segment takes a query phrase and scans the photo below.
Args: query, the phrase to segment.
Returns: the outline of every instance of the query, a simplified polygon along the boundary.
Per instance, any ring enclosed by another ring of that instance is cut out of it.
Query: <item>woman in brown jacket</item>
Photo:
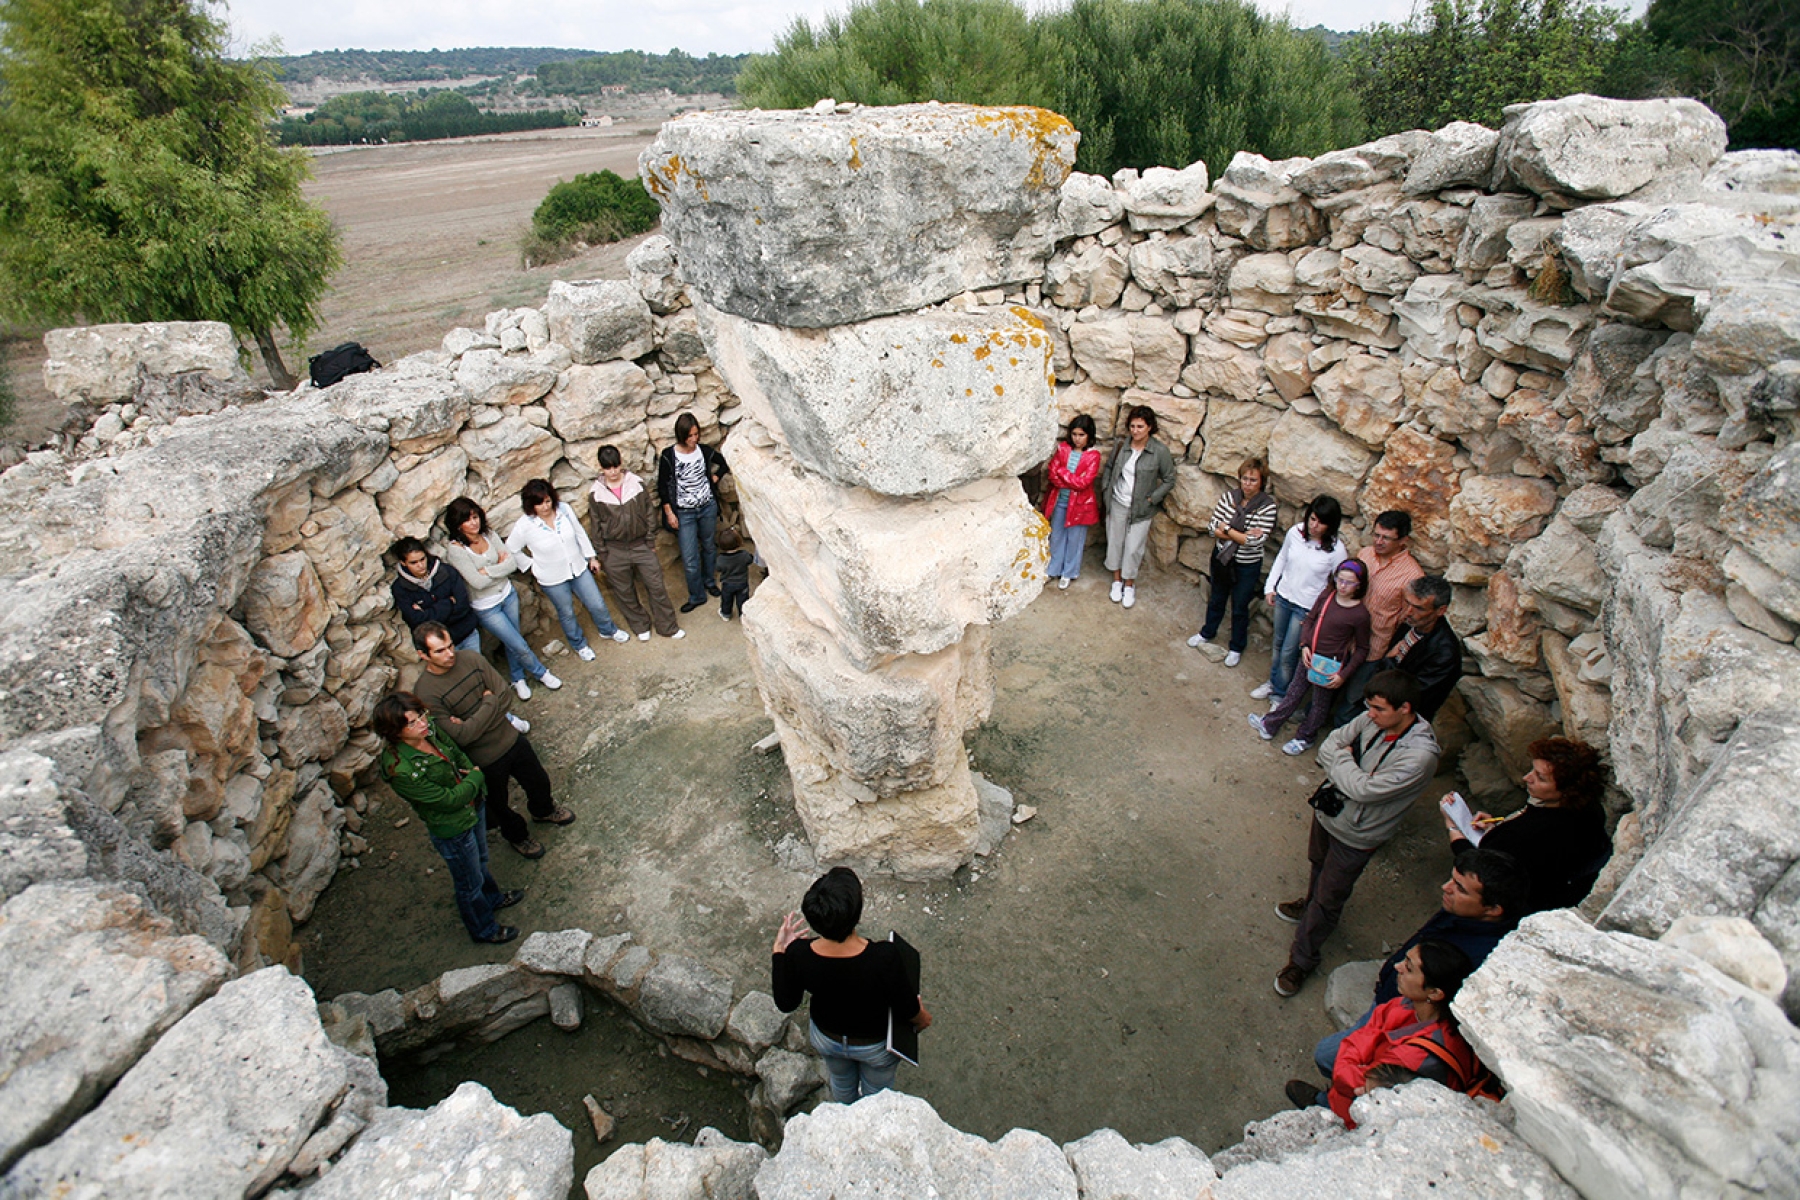
[[[657,494],[645,488],[640,478],[624,468],[619,450],[609,443],[598,450],[599,479],[592,485],[590,515],[593,542],[622,619],[640,641],[649,641],[652,624],[660,636],[678,639],[684,636],[669,596],[654,545],[661,514]],[[648,616],[639,601],[636,583],[641,580],[649,600]]]

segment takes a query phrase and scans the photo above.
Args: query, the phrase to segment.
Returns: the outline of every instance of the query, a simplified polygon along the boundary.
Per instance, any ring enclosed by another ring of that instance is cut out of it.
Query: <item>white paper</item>
[[[1474,845],[1479,846],[1484,834],[1473,826],[1473,815],[1464,798],[1458,792],[1450,792],[1440,802],[1440,808],[1456,827],[1460,835]]]

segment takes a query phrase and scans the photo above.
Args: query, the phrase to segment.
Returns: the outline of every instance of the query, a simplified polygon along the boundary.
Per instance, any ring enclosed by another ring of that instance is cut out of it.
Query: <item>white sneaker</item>
[[[1294,738],[1286,743],[1281,748],[1283,753],[1289,756],[1296,756],[1301,754],[1308,748],[1309,742],[1298,738]]]
[[[596,656],[594,650],[589,646],[582,646],[577,653],[579,658],[585,662],[590,662],[594,661]]]
[[[1119,580],[1114,580],[1111,585],[1109,596],[1111,601],[1117,603],[1122,601],[1123,583]]]
[[[525,680],[521,679],[513,682],[513,689],[521,701],[528,701],[531,697],[531,691]]]
[[[651,637],[651,632],[647,630],[637,635],[638,640],[642,642],[648,642]]]
[[[685,637],[685,630],[678,629],[677,632],[670,636],[670,640],[678,640]]]
[[[1250,692],[1250,698],[1261,700],[1269,698],[1272,693],[1272,688],[1271,684],[1265,681]]]
[[[1249,724],[1265,742],[1272,740],[1273,734],[1267,729],[1264,719],[1253,713],[1247,715]]]
[[[1191,648],[1198,648],[1209,643],[1209,639],[1199,632],[1187,639],[1187,645]]]
[[[530,723],[522,718],[508,712],[507,717],[508,721],[521,733],[528,733],[530,729]]]
[[[1122,607],[1128,609],[1134,607],[1136,594],[1134,586],[1124,586],[1121,602]]]
[[[1235,668],[1241,662],[1241,654],[1238,652],[1228,652],[1224,660],[1224,665],[1228,668]]]
[[[612,636],[612,640],[616,643],[626,643],[630,641],[631,635],[622,629],[618,629]]]
[[[1061,577],[1058,582],[1058,590],[1066,590],[1069,588],[1071,581],[1069,577]]]
[[[541,677],[540,675],[538,682],[544,687],[550,690],[557,690],[561,688],[563,682],[555,675],[547,670]]]

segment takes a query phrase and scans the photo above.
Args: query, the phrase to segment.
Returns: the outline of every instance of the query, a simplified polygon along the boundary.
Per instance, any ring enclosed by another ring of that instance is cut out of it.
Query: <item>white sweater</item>
[[[1269,574],[1266,590],[1304,609],[1309,609],[1328,585],[1333,571],[1349,557],[1341,537],[1335,539],[1333,549],[1328,552],[1305,537],[1305,524],[1301,522],[1291,527],[1285,536],[1281,549]]]
[[[505,539],[506,549],[523,558],[540,584],[548,585],[566,582],[587,570],[587,561],[596,555],[591,541],[567,504],[557,503],[554,528],[534,515],[523,516],[513,527]]]

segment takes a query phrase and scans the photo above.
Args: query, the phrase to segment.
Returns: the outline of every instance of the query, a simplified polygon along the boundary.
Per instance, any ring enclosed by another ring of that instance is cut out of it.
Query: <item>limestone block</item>
[[[1470,289],[1466,299],[1486,312],[1476,328],[1478,343],[1492,355],[1514,365],[1560,375],[1573,364],[1594,321],[1594,311],[1586,305],[1556,306],[1537,303],[1522,289]]]
[[[1800,161],[1793,150],[1744,150],[1725,153],[1707,173],[1702,182],[1704,190],[1725,195],[1749,195],[1763,197],[1800,195]]]
[[[1123,173],[1123,185],[1119,191],[1130,226],[1134,231],[1167,230],[1178,228],[1199,216],[1212,207],[1215,198],[1208,192],[1208,172],[1205,162],[1197,161],[1180,170],[1159,166],[1147,167],[1134,178]]]
[[[1203,395],[1214,394],[1241,401],[1254,401],[1265,384],[1262,358],[1253,351],[1242,349],[1206,334],[1197,334],[1190,341],[1188,362],[1179,379],[1185,386]]]
[[[797,730],[778,718],[776,724],[794,786],[795,804],[820,865],[851,864],[868,871],[890,874],[904,880],[944,879],[972,860],[979,838],[979,801],[963,753],[952,754],[943,765],[944,783],[875,798],[855,780],[835,772],[829,760],[814,750]]]
[[[1118,389],[1103,387],[1086,380],[1072,385],[1058,388],[1055,395],[1057,410],[1058,437],[1065,436],[1070,421],[1077,415],[1087,414],[1095,421],[1097,445],[1105,446],[1116,434],[1115,417],[1120,407],[1120,393]]]
[[[1449,560],[1451,536],[1450,507],[1461,487],[1454,446],[1408,426],[1399,427],[1386,441],[1384,454],[1370,473],[1357,505],[1360,512],[1375,513],[1398,508],[1412,515],[1411,551],[1428,570],[1442,570]]]
[[[521,355],[504,354],[500,349],[475,349],[464,353],[458,361],[455,378],[476,404],[500,406],[528,404],[543,397],[556,383],[558,372],[546,364]]]
[[[1439,1191],[1452,1195],[1490,1200],[1527,1196],[1551,1200],[1574,1200],[1577,1195],[1524,1139],[1512,1132],[1498,1106],[1457,1094],[1426,1080],[1379,1090],[1357,1100],[1351,1110],[1359,1128],[1349,1134],[1325,1109],[1284,1115],[1246,1127],[1261,1142],[1274,1143],[1250,1151],[1269,1157],[1236,1164],[1236,1147],[1214,1157],[1217,1165],[1233,1162],[1213,1191],[1216,1200],[1285,1200],[1297,1196],[1355,1196],[1410,1195]]]
[[[1496,423],[1499,430],[1519,441],[1529,455],[1554,478],[1569,484],[1603,483],[1614,478],[1614,467],[1600,459],[1600,446],[1581,415],[1568,413],[1563,407],[1538,390],[1519,388],[1510,395]]]
[[[1134,314],[1127,319],[1131,342],[1135,386],[1153,391],[1168,391],[1179,381],[1188,352],[1188,340],[1166,319]]]
[[[1327,981],[1325,1007],[1336,1029],[1343,1030],[1362,1019],[1369,1012],[1379,979],[1382,961],[1378,959],[1345,963],[1332,971]]]
[[[332,696],[320,696],[304,705],[287,707],[282,710],[277,737],[284,763],[291,769],[308,762],[325,760],[342,748],[348,736],[349,728],[346,714],[340,702]]]
[[[396,480],[395,484],[376,497],[383,523],[390,532],[401,536],[425,537],[450,501],[461,495],[469,466],[468,455],[459,447],[453,445],[421,460]]]
[[[1751,922],[1741,917],[1686,914],[1677,918],[1658,940],[1691,954],[1760,995],[1779,1001],[1788,979],[1788,972],[1780,954]]]
[[[1394,211],[1404,200],[1400,182],[1392,180],[1363,189],[1315,199],[1313,204],[1327,218],[1330,247],[1340,251],[1366,239],[1387,249],[1399,249],[1399,242],[1388,222]]]
[[[1400,176],[1407,176],[1414,157],[1434,144],[1434,136],[1418,129],[1385,137],[1363,145],[1324,154],[1291,175],[1291,185],[1308,196],[1319,197],[1364,189]]]
[[[1309,393],[1316,374],[1307,362],[1312,346],[1309,337],[1300,333],[1283,333],[1269,339],[1262,350],[1262,367],[1268,379],[1282,398],[1291,403]]]
[[[1533,699],[1513,683],[1498,679],[1466,675],[1458,682],[1458,689],[1468,704],[1470,723],[1493,747],[1506,773],[1519,778],[1531,769],[1530,743],[1541,738],[1559,735],[1562,727],[1550,717],[1548,705]],[[1464,642],[1480,640],[1479,635]]]
[[[1634,493],[1626,504],[1645,540],[1660,547],[1672,549],[1677,556],[1715,563],[1727,545],[1721,526],[1727,511],[1748,490],[1768,449],[1766,444],[1741,453],[1729,451],[1710,438],[1676,434],[1668,439],[1673,449],[1654,476]],[[1776,519],[1770,539],[1758,543],[1767,549],[1781,534],[1782,521]],[[1649,435],[1644,435],[1633,446],[1643,443]],[[1771,506],[1774,513],[1780,513],[1780,506]],[[1770,497],[1760,500],[1768,505]]]
[[[470,415],[470,399],[447,370],[431,370],[407,375],[391,370],[350,375],[320,394],[331,411],[362,427],[385,432],[395,452],[420,455],[453,442]]]
[[[289,912],[294,922],[303,922],[309,918],[318,897],[335,876],[340,857],[340,838],[345,822],[344,810],[338,806],[331,788],[322,783],[312,786],[298,802],[287,833],[287,852],[272,875],[286,893]]]
[[[424,1112],[402,1108],[381,1108],[342,1158],[307,1193],[318,1200],[356,1200],[377,1196],[503,1195],[521,1200],[565,1200],[574,1179],[573,1136],[550,1115],[542,1112],[527,1118],[499,1102],[480,1084],[468,1080],[449,1097]]]
[[[381,557],[391,539],[375,499],[358,489],[344,492],[329,504],[317,508],[301,529],[301,546],[309,558],[328,597],[340,606],[348,607],[374,588],[386,571]]]
[[[1488,650],[1516,667],[1531,669],[1538,666],[1540,658],[1539,647],[1540,623],[1521,606],[1518,585],[1507,571],[1503,570],[1492,573],[1487,584],[1488,603],[1483,644]]]
[[[1205,1154],[1184,1139],[1173,1137],[1152,1145],[1130,1143],[1113,1129],[1101,1129],[1063,1147],[1063,1151],[1076,1176],[1080,1195],[1091,1200],[1120,1200],[1130,1197],[1146,1200],[1185,1200],[1205,1193],[1219,1178]]]
[[[1061,186],[1058,204],[1058,218],[1061,237],[1081,237],[1090,236],[1119,221],[1125,212],[1123,199],[1106,178],[1077,172],[1070,172]]]
[[[246,383],[249,379],[240,362],[236,338],[226,323],[200,321],[135,324],[108,324],[49,330],[43,337],[46,358],[43,369],[45,386],[58,401],[82,399],[100,403],[129,399],[137,389],[139,369],[152,376],[168,376],[197,371],[224,382]]]
[[[1259,155],[1241,150],[1235,155],[1215,186],[1217,220],[1220,231],[1247,242],[1258,251],[1287,250],[1316,241],[1324,230],[1324,217],[1291,182],[1295,173],[1309,164],[1307,159],[1295,158],[1273,162]]]
[[[248,765],[257,746],[257,726],[254,707],[243,691],[239,678],[224,666],[214,663],[199,663],[190,676],[188,686],[171,709],[171,722],[157,739],[159,745],[165,741],[213,758],[221,780]]]
[[[782,1013],[768,993],[760,991],[747,992],[732,1010],[726,1026],[727,1035],[749,1048],[754,1055],[781,1041],[787,1027],[787,1014]]]
[[[1631,227],[1623,239],[1610,288],[1605,293],[1607,311],[1682,331],[1694,331],[1708,311],[1708,301],[1715,290],[1734,284],[1755,286],[1764,281],[1786,283],[1782,291],[1791,291],[1796,273],[1795,257],[1780,231],[1761,224],[1753,213],[1732,213],[1704,205],[1674,205]]]
[[[1235,469],[1224,475],[1208,474],[1197,465],[1186,462],[1176,462],[1176,484],[1164,502],[1164,514],[1177,524],[1189,530],[1204,530],[1208,526],[1211,513],[1218,500],[1231,484]]]
[[[1295,313],[1311,321],[1315,332],[1321,336],[1344,339],[1358,344],[1388,349],[1398,349],[1402,343],[1390,302],[1384,296],[1351,300],[1347,296],[1361,293],[1340,293],[1326,295],[1302,295],[1294,303]]]
[[[639,983],[638,1000],[635,1011],[652,1028],[664,1033],[712,1040],[722,1032],[731,1010],[732,984],[728,977],[698,961],[678,955],[661,955]]]
[[[767,1051],[755,1064],[755,1072],[761,1083],[761,1091],[773,1111],[785,1115],[825,1082],[822,1064],[816,1057],[778,1048]]]
[[[1425,275],[1416,278],[1392,304],[1400,335],[1412,351],[1440,363],[1455,363],[1457,342],[1461,331],[1456,315],[1465,285],[1455,275]]]
[[[1270,319],[1267,314],[1235,309],[1229,309],[1205,318],[1203,327],[1214,336],[1245,349],[1261,346],[1268,338],[1267,326]]]
[[[558,436],[569,442],[608,438],[642,424],[654,391],[651,379],[643,369],[627,359],[597,364],[572,366],[563,372],[546,402],[552,427]]]
[[[918,313],[817,330],[794,330],[752,322],[700,305],[703,329],[719,371],[753,415],[769,429],[779,428],[785,445],[802,467],[839,485],[913,498],[943,492],[977,480],[1020,475],[1045,459],[1055,440],[1055,410],[1050,399],[1050,340],[1041,323],[1022,309]],[[1146,364],[1159,352],[1152,330],[1137,331],[1138,318],[1131,319],[1133,338],[1144,342]],[[1170,328],[1167,335],[1179,343],[1172,380],[1186,342]]]
[[[1518,548],[1517,565],[1520,586],[1529,596],[1539,596],[1595,614],[1599,613],[1607,588],[1594,542],[1578,528],[1565,511],[1559,511],[1541,533]]]
[[[1313,382],[1313,390],[1327,415],[1344,431],[1373,449],[1380,449],[1404,417],[1403,405],[1404,391],[1401,384],[1399,359],[1389,357],[1380,358],[1356,351],[1318,376]]]
[[[553,342],[567,347],[576,364],[591,364],[614,360],[639,358],[653,351],[651,307],[631,284],[619,280],[557,281],[551,283],[543,310]]]
[[[1117,303],[1130,277],[1131,270],[1127,257],[1117,249],[1094,243],[1079,249],[1072,248],[1051,258],[1045,269],[1045,295],[1053,303],[1066,309],[1079,310],[1091,305],[1105,309]]]
[[[687,302],[672,241],[658,232],[647,238],[631,251],[626,260],[629,279],[655,314],[673,313]]]
[[[1564,736],[1585,742],[1605,756],[1611,748],[1610,727],[1612,709],[1609,690],[1602,684],[1583,678],[1587,660],[1569,650],[1570,640],[1561,633],[1547,629],[1541,634],[1540,645],[1545,667],[1549,670],[1561,711]]]
[[[1570,285],[1579,296],[1592,301],[1603,300],[1608,293],[1624,243],[1631,229],[1657,213],[1657,206],[1631,201],[1586,205],[1564,214],[1558,236],[1562,260],[1568,267]]]
[[[834,112],[748,111],[690,114],[666,124],[640,158],[641,175],[663,209],[663,228],[676,246],[691,293],[715,307],[755,321],[802,328],[826,327],[914,309],[968,292],[1039,276],[1056,234],[1062,186],[1073,164],[1077,134],[1065,119],[1040,109],[928,104]]]
[[[441,349],[452,358],[458,358],[471,351],[481,349],[499,350],[501,346],[497,327],[492,333],[459,327],[451,329],[442,339]],[[496,325],[494,318],[504,315],[499,313],[489,314],[489,325]]]
[[[1231,303],[1236,308],[1266,312],[1276,316],[1293,314],[1296,295],[1304,289],[1315,287],[1321,282],[1317,269],[1324,265],[1310,256],[1301,262],[1314,265],[1315,271],[1304,279],[1285,253],[1265,253],[1244,256],[1232,265],[1228,278],[1228,286]],[[1334,252],[1314,252],[1329,254],[1331,273],[1335,274],[1339,256]]]
[[[1455,254],[1467,225],[1469,210],[1461,205],[1426,199],[1409,201],[1396,207],[1388,221],[1400,237],[1401,253],[1430,271],[1450,271],[1453,267]]]
[[[1531,198],[1514,193],[1478,197],[1471,206],[1464,234],[1455,256],[1454,267],[1471,281],[1492,267],[1504,261],[1509,248],[1506,239],[1506,232],[1514,223],[1529,218],[1537,207]]]
[[[1215,253],[1211,240],[1203,235],[1169,238],[1154,236],[1148,240],[1132,244],[1128,259],[1131,278],[1148,292],[1179,308],[1193,307],[1214,294]]]
[[[1661,411],[1662,391],[1655,380],[1653,359],[1659,349],[1671,341],[1665,331],[1640,329],[1623,323],[1607,322],[1596,327],[1568,376],[1568,384],[1559,401],[1582,416],[1596,441],[1610,446],[1625,442],[1644,431]]]
[[[1514,544],[1533,538],[1542,531],[1557,505],[1556,489],[1546,481],[1511,477],[1475,476],[1464,480],[1462,488],[1449,505],[1453,552],[1460,558],[1482,563],[1502,563]]]
[[[1792,359],[1800,350],[1800,256],[1789,253],[1783,261],[1779,278],[1754,281],[1739,279],[1715,290],[1692,344],[1693,357],[1710,371],[1721,390],[1731,389],[1733,382],[1720,376],[1750,376],[1770,365],[1772,378],[1780,369],[1774,358]],[[1742,403],[1727,393],[1727,404]]]
[[[1269,438],[1269,457],[1273,490],[1279,499],[1294,505],[1305,505],[1322,493],[1337,498],[1348,516],[1358,513],[1356,498],[1377,455],[1329,422],[1290,409],[1282,414]]]
[[[1210,1157],[1214,1169],[1223,1175],[1241,1166],[1255,1162],[1276,1162],[1301,1154],[1322,1143],[1339,1141],[1345,1137],[1345,1125],[1331,1110],[1314,1106],[1304,1110],[1287,1109],[1262,1120],[1248,1123],[1243,1127],[1243,1141],[1223,1149]]]
[[[551,468],[563,455],[563,443],[552,433],[513,415],[485,428],[468,430],[460,436],[459,443],[468,456],[472,475],[481,484],[489,503],[515,497],[524,483],[533,478],[548,477]]]
[[[170,1029],[117,1083],[102,1102],[54,1142],[23,1157],[7,1179],[21,1194],[117,1195],[258,1195],[278,1178],[331,1106],[350,1086],[352,1056],[326,1039],[309,987],[282,967],[271,967],[227,983]]]
[[[930,654],[960,640],[969,626],[1002,620],[1023,608],[1041,590],[1047,554],[1048,522],[1026,503],[1016,480],[983,480],[928,499],[904,500],[837,486],[803,469],[748,419],[735,426],[725,452],[733,467],[746,522],[774,576],[780,578],[807,619],[861,670],[892,654]]]
[[[318,642],[331,616],[331,605],[306,554],[297,550],[264,558],[251,572],[241,598],[244,625],[270,651],[283,657],[303,653]]]
[[[1727,586],[1727,603],[1737,615],[1744,600],[1754,604],[1766,614],[1769,621],[1791,623],[1800,622],[1800,581],[1771,569],[1759,559],[1734,546],[1726,555],[1721,566],[1730,582]],[[1777,632],[1764,627],[1758,631],[1782,641]],[[1736,591],[1743,592],[1742,601],[1733,600]],[[1758,628],[1754,623],[1746,621],[1753,628]]]
[[[1680,950],[1626,934],[1598,932],[1568,909],[1534,915],[1496,948],[1456,999],[1463,1031],[1484,1061],[1508,1082],[1518,1133],[1588,1197],[1621,1197],[1778,1193],[1800,1188],[1800,1161],[1792,1150],[1800,1134],[1800,1106],[1794,1081],[1800,1077],[1800,1037],[1774,1004]]]
[[[1358,245],[1343,251],[1340,269],[1344,278],[1366,292],[1392,296],[1404,294],[1420,273],[1418,267],[1403,255],[1388,252],[1369,245]]]
[[[860,670],[806,619],[778,576],[764,583],[755,605],[745,612],[744,631],[763,701],[770,714],[800,732],[804,741],[866,794],[887,797],[902,791],[944,784],[961,755],[962,735],[985,717],[991,702],[992,686],[987,664],[987,638],[970,637],[932,654],[906,655],[870,671]]]
[[[1071,350],[1077,364],[1087,372],[1091,381],[1103,387],[1134,387],[1136,377],[1133,364],[1130,322],[1123,318],[1087,322],[1078,322],[1069,329]]]
[[[527,970],[545,974],[558,974],[576,977],[582,976],[587,951],[594,938],[593,934],[584,929],[574,928],[554,932],[542,931],[529,934],[513,958],[516,963]]]
[[[653,1138],[641,1145],[624,1145],[587,1173],[582,1185],[588,1200],[753,1200],[756,1173],[767,1157],[767,1151],[757,1144],[732,1142],[714,1129],[703,1127],[692,1146]]]
[[[1270,436],[1281,415],[1281,411],[1263,404],[1216,400],[1209,404],[1201,432],[1205,446],[1199,465],[1204,471],[1235,478],[1240,463],[1252,456],[1266,459]]]
[[[976,1196],[1074,1200],[1078,1194],[1075,1174],[1061,1151],[1041,1133],[1015,1129],[993,1144],[947,1126],[925,1100],[887,1090],[850,1105],[826,1105],[794,1118],[786,1127],[782,1150],[763,1166],[755,1178],[758,1200],[794,1200],[831,1194]]]
[[[1649,188],[1661,196],[1693,187],[1726,150],[1725,122],[1703,105],[1690,99],[1616,100],[1576,94],[1556,100],[1508,106],[1495,153],[1494,191],[1517,185],[1569,207],[1582,200],[1612,200]]]
[[[1499,133],[1477,124],[1458,121],[1426,135],[1427,141],[1416,153],[1404,179],[1403,188],[1407,195],[1429,195],[1452,187],[1485,187],[1492,173],[1494,153],[1499,141]]]
[[[147,1050],[154,1040],[220,985],[230,970],[225,957],[198,936],[175,936],[170,922],[156,915],[140,897],[115,886],[82,882],[37,884],[8,901],[0,917],[0,1047],[0,1171],[10,1166],[25,1150],[57,1134]]]
[[[1291,269],[1294,281],[1302,291],[1313,293],[1331,293],[1340,290],[1343,284],[1342,267],[1342,254],[1338,249],[1316,248],[1301,252]],[[1289,262],[1287,255],[1246,256],[1259,259],[1269,264],[1268,270],[1277,271],[1274,261]]]

